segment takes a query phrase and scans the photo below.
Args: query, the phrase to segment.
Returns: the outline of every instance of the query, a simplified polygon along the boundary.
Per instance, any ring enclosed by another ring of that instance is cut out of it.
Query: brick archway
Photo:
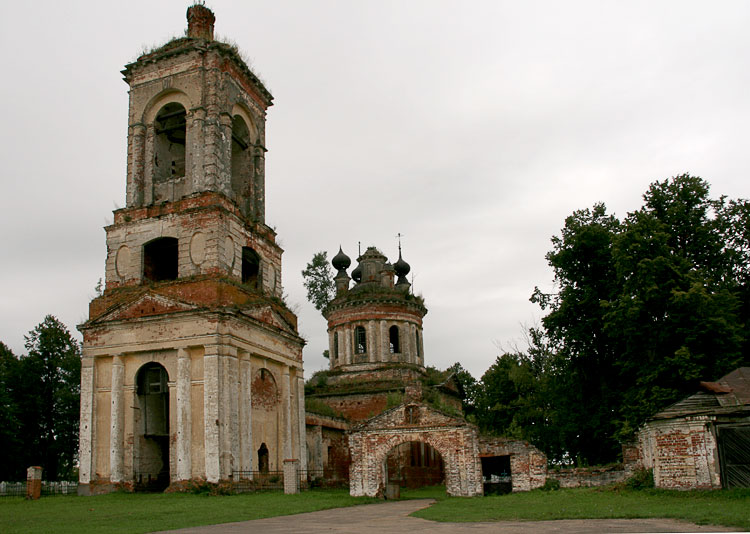
[[[476,429],[464,421],[453,419],[445,420],[447,416],[423,405],[419,407],[419,425],[408,425],[400,424],[403,420],[404,406],[385,412],[350,433],[349,442],[352,460],[350,468],[350,494],[354,496],[376,496],[385,486],[385,461],[388,454],[394,447],[406,442],[423,442],[437,450],[442,457],[444,464],[447,494],[454,496],[473,496],[482,494],[481,468],[478,453],[478,439]]]

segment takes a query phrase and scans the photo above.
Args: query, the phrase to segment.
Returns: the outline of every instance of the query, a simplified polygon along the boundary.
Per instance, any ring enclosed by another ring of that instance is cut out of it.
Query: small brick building
[[[750,487],[750,368],[742,367],[726,375],[716,382],[701,382],[701,390],[663,410],[647,421],[639,431],[638,438],[641,462],[644,467],[653,469],[655,486],[666,489],[709,489],[743,487]]]

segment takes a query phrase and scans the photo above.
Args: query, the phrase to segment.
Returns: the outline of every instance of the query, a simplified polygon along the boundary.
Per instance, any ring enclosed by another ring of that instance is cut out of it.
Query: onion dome
[[[402,259],[400,250],[399,253],[399,260],[395,263],[393,267],[396,274],[399,278],[404,277],[410,272],[410,265]]]
[[[340,245],[340,250],[333,258],[331,262],[334,268],[341,272],[347,270],[351,264],[351,260],[342,250]]]
[[[357,283],[360,283],[362,278],[362,268],[361,264],[358,264],[356,268],[352,271],[351,276],[353,280]]]

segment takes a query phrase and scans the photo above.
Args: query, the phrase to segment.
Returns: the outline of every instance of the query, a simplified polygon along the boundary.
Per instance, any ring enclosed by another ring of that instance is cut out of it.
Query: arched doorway
[[[168,375],[166,369],[158,363],[152,362],[142,366],[136,374],[137,402],[135,413],[136,444],[135,469],[135,490],[140,491],[163,491],[170,484],[169,455],[169,406]]]
[[[403,488],[420,488],[418,487],[440,485],[445,483],[445,469],[443,459],[439,452],[427,443],[422,441],[408,441],[394,447],[386,456],[385,464],[388,484],[396,484]]]

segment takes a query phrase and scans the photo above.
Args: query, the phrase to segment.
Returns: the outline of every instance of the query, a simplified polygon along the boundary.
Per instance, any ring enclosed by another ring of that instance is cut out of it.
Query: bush
[[[561,486],[560,481],[554,478],[548,477],[545,481],[544,485],[540,489],[543,491],[555,491],[560,489]]]
[[[639,469],[634,471],[630,477],[624,481],[624,486],[629,489],[634,490],[640,490],[654,488],[653,469]]]

